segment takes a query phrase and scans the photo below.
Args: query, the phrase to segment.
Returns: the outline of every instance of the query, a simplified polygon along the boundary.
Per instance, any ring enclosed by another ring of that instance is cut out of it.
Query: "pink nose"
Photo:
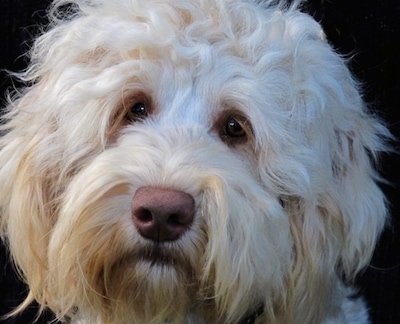
[[[145,238],[159,242],[176,240],[181,237],[183,233],[189,229],[193,221],[194,215],[194,200],[192,196],[184,192],[167,189],[163,189],[151,187],[142,187],[137,190],[133,199],[132,210],[132,219],[140,235]]]

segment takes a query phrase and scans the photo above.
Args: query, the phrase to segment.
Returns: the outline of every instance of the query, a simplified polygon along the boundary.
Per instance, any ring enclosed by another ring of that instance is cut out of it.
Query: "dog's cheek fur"
[[[289,235],[289,226],[287,218],[277,200],[266,192],[247,183],[250,178],[242,177],[230,182],[228,187],[217,175],[207,180],[205,200],[203,204],[208,221],[208,227],[209,243],[205,254],[207,258],[204,268],[203,279],[208,284],[212,283],[214,287],[215,301],[221,314],[228,314],[227,322],[237,323],[242,316],[261,302],[265,303],[266,308],[272,310],[279,304],[283,305],[285,297],[282,288],[286,285],[287,271],[290,267],[292,241]],[[243,195],[253,202],[252,207],[242,203]],[[269,314],[271,318],[277,315],[274,311]],[[272,263],[267,260],[280,260]],[[224,181],[230,177],[223,177]]]

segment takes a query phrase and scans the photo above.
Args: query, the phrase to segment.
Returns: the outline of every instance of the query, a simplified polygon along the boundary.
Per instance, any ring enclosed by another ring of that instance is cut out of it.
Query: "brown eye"
[[[226,136],[228,136],[232,138],[241,138],[246,136],[246,133],[241,124],[238,120],[233,117],[230,117],[227,121],[225,127],[225,132]]]
[[[137,102],[139,103],[135,103],[130,109],[127,114],[126,119],[133,122],[141,120],[147,117],[148,113],[147,109],[145,104],[141,102]]]

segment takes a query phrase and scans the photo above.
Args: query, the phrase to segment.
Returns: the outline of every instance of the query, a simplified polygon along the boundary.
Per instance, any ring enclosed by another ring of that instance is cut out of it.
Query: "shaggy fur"
[[[299,11],[299,2],[290,6],[272,1],[216,0],[57,0],[52,5],[49,29],[33,43],[30,67],[18,76],[26,82],[26,87],[10,98],[1,128],[0,151],[0,187],[1,233],[22,276],[30,288],[29,296],[18,312],[34,300],[55,312],[60,319],[89,323],[239,323],[262,306],[263,312],[255,319],[256,323],[368,323],[367,309],[350,287],[355,277],[368,263],[386,218],[385,200],[376,183],[379,178],[373,168],[373,161],[379,152],[385,150],[384,139],[389,135],[382,123],[367,111],[359,90],[343,59],[330,48],[318,23]],[[193,202],[193,219],[182,227],[175,239],[157,240],[144,235],[133,210],[138,193],[146,200],[146,193],[155,189],[176,194]]]

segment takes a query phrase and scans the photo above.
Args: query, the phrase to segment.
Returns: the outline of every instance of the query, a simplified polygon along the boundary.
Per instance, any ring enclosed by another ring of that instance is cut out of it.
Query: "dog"
[[[25,302],[10,315],[16,314],[37,300],[41,311],[49,309],[62,321],[77,323],[314,323],[319,324],[368,323],[368,307],[354,287],[354,278],[367,266],[388,216],[384,196],[378,185],[381,180],[375,167],[378,155],[387,150],[388,129],[363,103],[361,87],[347,68],[347,60],[332,50],[319,24],[301,9],[303,4],[269,1],[231,0],[55,0],[49,11],[50,25],[32,45],[29,69],[17,75],[26,85],[9,98],[1,126],[0,153],[0,190],[1,234],[20,273],[30,290]]]

